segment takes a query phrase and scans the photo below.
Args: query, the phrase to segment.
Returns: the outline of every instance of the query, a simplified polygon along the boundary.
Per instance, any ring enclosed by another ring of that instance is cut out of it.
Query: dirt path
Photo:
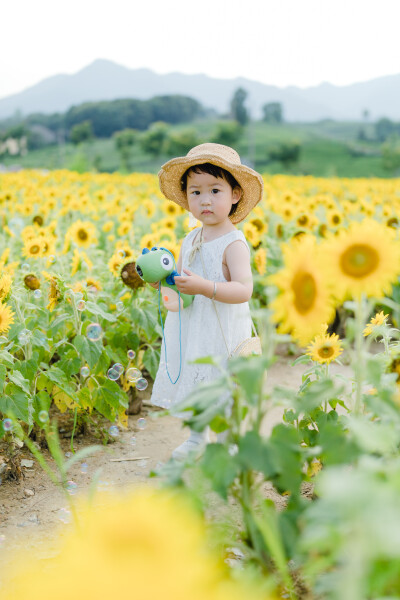
[[[122,431],[116,442],[101,449],[98,453],[86,459],[88,473],[82,473],[80,463],[73,466],[70,472],[70,477],[77,485],[76,496],[87,493],[94,473],[100,468],[99,489],[103,490],[118,489],[126,489],[140,485],[155,485],[157,480],[148,478],[149,472],[156,467],[158,462],[167,462],[173,449],[187,437],[188,433],[183,427],[180,420],[172,417],[150,418],[148,413],[153,411],[146,407],[139,416],[129,416],[128,430]],[[12,553],[22,547],[28,548],[32,553],[40,558],[47,558],[55,555],[60,538],[67,527],[62,521],[65,517],[63,509],[67,507],[65,496],[49,479],[35,459],[32,468],[23,467],[24,478],[20,483],[4,482],[0,487],[0,537],[0,558],[0,582],[12,558]],[[296,389],[301,382],[301,376],[305,369],[304,365],[288,366],[293,360],[281,356],[269,372],[266,388],[270,391],[276,385],[283,385]],[[279,408],[273,408],[266,417],[263,429],[267,435],[275,424],[281,420],[283,411]],[[75,450],[97,443],[96,439],[76,438]],[[114,462],[110,459],[124,457],[147,457],[141,460]],[[333,370],[349,375],[349,368],[333,365]],[[146,427],[142,431],[137,427],[138,418],[146,418]],[[65,452],[69,452],[69,440],[64,440],[62,444]],[[28,450],[23,448],[23,456],[27,459],[33,459]],[[52,459],[47,456],[48,462],[52,464]]]

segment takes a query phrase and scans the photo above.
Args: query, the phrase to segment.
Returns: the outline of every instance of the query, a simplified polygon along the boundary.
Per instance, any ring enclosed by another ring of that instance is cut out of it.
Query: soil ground
[[[54,485],[25,446],[20,453],[22,458],[33,460],[32,468],[22,467],[23,477],[19,482],[5,480],[0,486],[0,585],[15,552],[22,548],[41,559],[50,558],[56,555],[59,543],[68,527],[60,518],[68,504],[62,491]],[[74,465],[70,472],[70,477],[77,485],[76,497],[87,494],[94,474],[100,469],[98,489],[105,490],[117,489],[126,490],[144,485],[157,485],[157,478],[148,478],[149,473],[160,462],[167,462],[174,448],[186,439],[189,431],[183,427],[180,419],[168,416],[151,419],[152,408],[145,404],[140,415],[129,416],[128,429],[122,430],[116,442],[102,447],[100,451],[86,459],[88,467],[87,473],[81,473],[81,463]],[[289,366],[293,359],[280,356],[269,372],[266,388],[270,390],[277,384],[297,389],[301,382],[301,376],[305,369],[304,365]],[[283,409],[275,407],[267,414],[263,428],[266,435],[282,417]],[[95,439],[87,436],[74,438],[75,451],[99,442]],[[349,367],[332,365],[332,371],[349,375]],[[140,460],[113,462],[112,458],[144,457]],[[139,430],[137,423],[139,418],[146,418],[146,429]],[[63,439],[62,445],[64,452],[69,452],[70,439]],[[47,462],[54,467],[54,462],[48,452],[44,452]],[[277,495],[271,486],[270,497],[275,500]],[[150,393],[149,387],[144,394],[144,400],[149,399]]]

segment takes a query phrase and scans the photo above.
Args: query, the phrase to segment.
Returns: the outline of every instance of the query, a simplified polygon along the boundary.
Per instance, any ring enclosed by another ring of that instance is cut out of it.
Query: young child
[[[181,275],[174,278],[179,292],[194,295],[194,302],[180,311],[182,368],[178,381],[174,384],[179,372],[180,360],[179,327],[179,316],[177,301],[169,300],[164,302],[168,312],[165,320],[160,362],[153,388],[151,402],[164,407],[172,405],[185,397],[201,383],[215,379],[219,373],[215,366],[204,364],[188,364],[198,358],[211,355],[226,361],[229,354],[243,341],[251,336],[251,317],[248,303],[253,289],[249,247],[243,233],[236,228],[235,224],[243,220],[262,198],[263,186],[262,177],[252,169],[242,164],[236,151],[229,147],[212,143],[206,143],[195,147],[184,157],[175,158],[164,164],[159,173],[160,188],[164,195],[189,211],[203,226],[192,230],[183,240],[176,269]],[[208,433],[191,432],[190,437],[173,452],[172,457],[182,459],[193,450],[201,450],[208,441]],[[211,300],[215,300],[218,316]],[[157,289],[159,284],[151,284]]]

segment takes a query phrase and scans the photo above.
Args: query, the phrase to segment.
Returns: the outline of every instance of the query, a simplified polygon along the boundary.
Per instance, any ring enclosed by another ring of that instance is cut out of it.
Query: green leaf
[[[298,364],[308,364],[311,360],[310,356],[306,355],[301,355],[291,363],[291,366],[294,366]]]
[[[5,366],[0,364],[0,393],[3,393],[5,378],[6,378],[7,370]]]
[[[10,366],[13,366],[15,361],[14,356],[7,351],[6,350],[2,350],[1,352],[0,350],[0,363],[5,363]]]
[[[256,431],[249,431],[239,442],[239,451],[237,457],[238,461],[244,469],[258,471],[265,474],[266,477],[269,477],[277,471],[276,467],[273,461],[273,458],[266,444],[265,445]]]
[[[273,428],[268,444],[269,449],[271,453],[271,460],[275,467],[278,475],[272,480],[279,492],[289,491],[299,495],[302,478],[302,473],[303,459],[300,444],[300,435],[294,427],[286,425],[280,424]]]
[[[102,378],[99,382],[101,386],[92,392],[95,400],[95,408],[109,418],[103,411],[106,404],[116,410],[118,410],[123,405],[126,409],[128,405],[128,400],[126,394],[121,389],[116,382],[109,380],[106,378]],[[102,406],[102,410],[97,407]],[[112,414],[109,411],[108,414]]]
[[[51,324],[50,322],[50,330],[52,331],[57,329],[59,325],[63,323],[64,321],[69,320],[72,318],[70,314],[66,313],[64,313],[55,318],[54,320]]]
[[[21,421],[28,424],[29,422],[29,418],[28,399],[26,394],[18,391],[14,391],[8,395],[4,395],[0,397],[0,412],[11,417],[12,418],[14,416]]]
[[[210,481],[213,488],[222,498],[226,500],[228,496],[228,491],[230,486],[239,473],[239,465],[236,463],[235,458],[230,455],[227,448],[221,444],[208,444],[201,462],[201,466],[205,474]]]
[[[95,303],[91,301],[87,301],[85,305],[85,310],[86,310],[92,314],[97,315],[98,315],[105,320],[109,322],[115,322],[117,319],[115,315],[106,312]]]
[[[103,349],[102,341],[94,342],[89,341],[85,336],[81,335],[77,335],[74,339],[73,344],[77,350],[80,355],[84,358],[90,368],[94,368],[98,361]]]
[[[13,382],[14,384],[28,394],[30,394],[30,389],[28,380],[24,378],[20,372],[16,370],[17,371],[10,372],[8,373],[8,377],[9,381]]]
[[[263,356],[252,356],[254,357],[237,358],[231,359],[229,369],[238,381],[239,385],[245,393],[247,401],[253,405],[257,404],[263,388],[264,376],[266,369],[270,362],[268,358]]]
[[[75,388],[70,384],[69,380],[63,371],[53,364],[45,373],[46,377],[55,384],[72,399],[75,400],[76,393],[75,392]]]
[[[159,353],[152,347],[148,347],[145,352],[143,356],[143,363],[153,380],[155,379],[157,372],[159,364]]]

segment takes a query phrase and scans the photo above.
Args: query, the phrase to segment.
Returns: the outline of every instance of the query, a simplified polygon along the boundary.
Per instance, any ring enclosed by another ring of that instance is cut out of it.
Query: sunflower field
[[[185,422],[198,432],[208,427],[223,438],[207,446],[204,456],[195,464],[168,465],[158,473],[170,485],[188,488],[193,497],[200,491],[183,476],[188,469],[199,473],[225,504],[234,498],[241,510],[241,527],[237,533],[241,556],[251,573],[271,577],[268,597],[364,599],[400,597],[400,523],[397,505],[400,465],[400,180],[358,179],[326,179],[280,176],[265,177],[264,199],[240,225],[251,247],[254,288],[251,304],[263,344],[263,355],[232,359],[217,381],[200,387],[174,409],[188,414]],[[178,258],[181,241],[189,230],[188,214],[160,194],[156,175],[78,174],[67,171],[25,171],[0,175],[0,387],[0,439],[7,440],[22,428],[26,437],[49,426],[53,414],[71,415],[75,428],[106,421],[102,434],[105,443],[117,427],[127,427],[129,408],[140,411],[140,394],[154,378],[158,367],[162,330],[159,322],[157,293],[137,276],[134,263],[144,247],[165,246]],[[267,394],[264,383],[279,343],[287,343],[296,365],[304,365],[302,384],[296,391],[282,385]],[[265,437],[262,426],[265,415],[277,405],[284,409],[283,420]],[[262,493],[269,481],[283,502],[279,512]],[[346,377],[332,370],[332,364],[344,360],[352,372]],[[233,406],[219,402],[222,390],[230,389]]]

